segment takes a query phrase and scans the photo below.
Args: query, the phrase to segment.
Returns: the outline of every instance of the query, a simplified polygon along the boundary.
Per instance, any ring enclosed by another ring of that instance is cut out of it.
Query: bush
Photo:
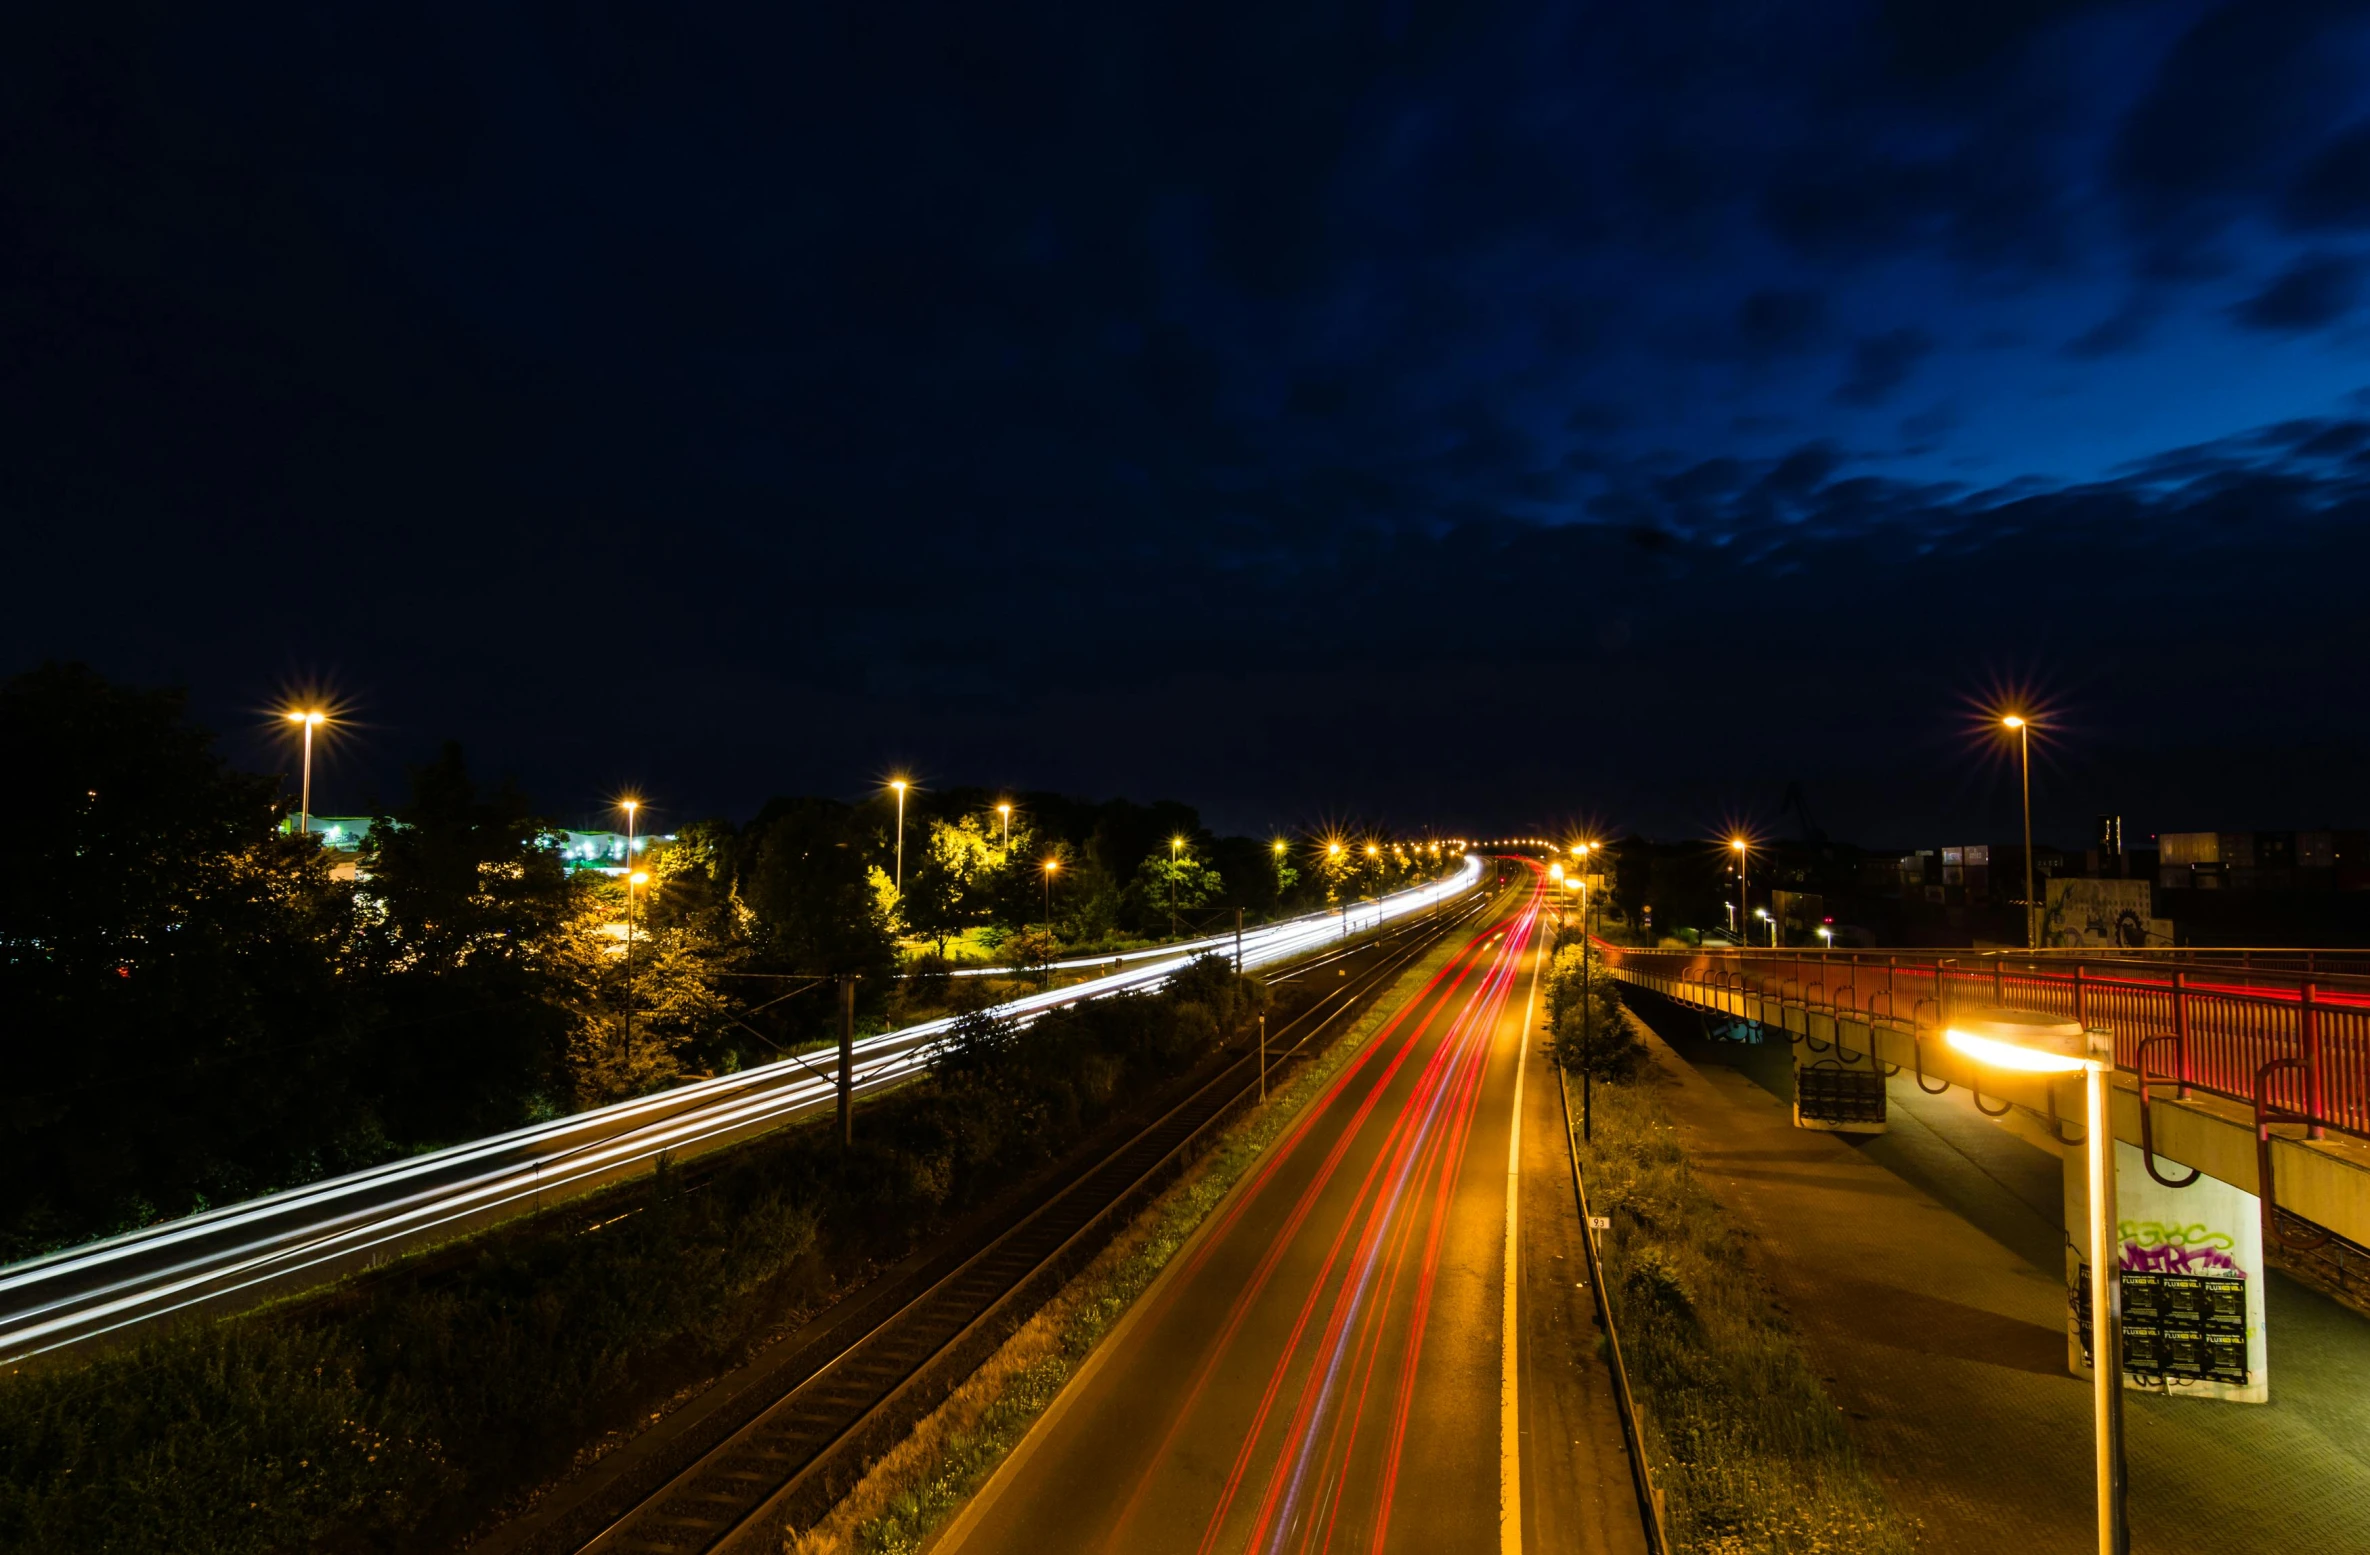
[[[1625,1015],[1620,986],[1599,957],[1589,954],[1584,962],[1582,947],[1576,943],[1563,946],[1554,955],[1549,976],[1548,1007],[1552,1038],[1549,1049],[1550,1058],[1569,1073],[1590,1072],[1597,1080],[1618,1081],[1634,1077],[1645,1060],[1646,1049]]]

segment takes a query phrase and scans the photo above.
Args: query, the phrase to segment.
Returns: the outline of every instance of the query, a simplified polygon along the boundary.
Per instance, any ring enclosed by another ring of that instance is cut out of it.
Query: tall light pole
[[[1571,850],[1582,859],[1582,869],[1579,877],[1582,906],[1582,943],[1583,955],[1582,1000],[1584,1024],[1583,1043],[1583,1140],[1593,1140],[1593,988],[1591,978],[1591,950],[1589,928],[1589,898],[1586,863],[1592,845],[1583,841]]]
[[[909,786],[907,779],[891,779],[889,786],[895,791],[897,814],[895,840],[895,884],[898,891],[902,892],[902,861],[903,821],[906,793]]]
[[[1178,907],[1178,878],[1180,870],[1181,852],[1186,840],[1180,835],[1171,838],[1172,866],[1170,877],[1171,919],[1172,940],[1179,936]]]
[[[1002,822],[1002,846],[1008,854],[1010,847],[1010,822],[1013,806],[1007,802],[1000,804],[996,807]]]
[[[1749,924],[1747,880],[1747,868],[1749,856],[1748,841],[1741,836],[1731,838],[1731,848],[1736,853],[1739,878],[1739,891],[1737,917],[1740,948],[1749,947]]]
[[[1280,838],[1272,842],[1272,851],[1275,863],[1274,868],[1274,916],[1280,919],[1282,882],[1282,875],[1288,850],[1287,843]]]
[[[2100,1555],[2128,1555],[2122,1401],[2123,1348],[2120,1327],[2120,1230],[2115,1204],[2114,1149],[2108,1109],[2114,1054],[2111,1033],[2046,1013],[2005,1009],[1982,1009],[1955,1016],[1944,1034],[1947,1044],[1979,1063],[2032,1075],[2086,1074],[2086,1141],[2091,1282],[2090,1299],[2097,1545]]]
[[[628,839],[625,860],[627,890],[626,913],[625,986],[623,1029],[624,1038],[621,1050],[621,1063],[630,1063],[631,1019],[633,1008],[633,954],[636,922],[634,890],[647,880],[647,875],[636,869],[635,853],[639,800],[628,798],[619,803],[627,819]]]
[[[303,757],[300,804],[300,835],[309,834],[309,802],[314,730],[326,721],[326,714],[318,710],[290,711],[284,715],[286,720],[301,725],[303,732]]]
[[[1045,900],[1046,933],[1050,939],[1052,934],[1051,919],[1051,892],[1055,876],[1060,866],[1058,859],[1048,858],[1043,865]]]
[[[2034,865],[2031,808],[2029,744],[2030,723],[2018,714],[2008,714],[2001,721],[2004,727],[2015,732],[2019,740],[2024,832],[2025,912],[2028,950],[2037,948],[2037,924],[2034,885]]]
[[[623,1029],[624,1036],[620,1054],[621,1064],[630,1065],[631,1021],[633,1010],[633,951],[635,931],[634,892],[648,881],[647,873],[629,868],[627,875],[627,908],[625,970],[625,991]]]

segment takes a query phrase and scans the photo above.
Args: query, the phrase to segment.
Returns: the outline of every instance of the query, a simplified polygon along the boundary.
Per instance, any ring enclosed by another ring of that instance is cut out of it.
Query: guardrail
[[[2201,1091],[2249,1106],[2267,1123],[2296,1122],[2370,1139],[2370,977],[2318,975],[2203,959],[2183,966],[2147,959],[2045,953],[1875,952],[1834,950],[1700,951],[1630,947],[1596,940],[1615,975],[1715,991],[1741,1010],[1745,999],[1767,999],[1905,1030],[1919,1040],[1941,1033],[1957,1009],[2003,1005],[2058,1014],[2113,1032],[2117,1066],[2149,1084]]]

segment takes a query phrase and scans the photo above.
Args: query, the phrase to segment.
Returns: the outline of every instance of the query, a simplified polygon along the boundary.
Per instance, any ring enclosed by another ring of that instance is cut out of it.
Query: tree
[[[1146,855],[1138,865],[1133,884],[1138,922],[1148,927],[1157,924],[1165,926],[1172,911],[1181,914],[1195,911],[1218,899],[1224,891],[1223,878],[1188,846],[1173,857],[1167,849]]]
[[[1553,1036],[1549,1056],[1568,1072],[1590,1071],[1597,1079],[1617,1081],[1631,1078],[1646,1059],[1646,1048],[1626,1017],[1618,980],[1606,969],[1600,956],[1586,954],[1578,940],[1558,948],[1551,963],[1548,988],[1548,1013]]]
[[[472,1136],[510,1127],[554,1106],[564,1076],[566,983],[575,974],[564,953],[565,928],[579,907],[561,862],[523,796],[508,782],[481,794],[457,744],[448,743],[436,761],[413,771],[410,802],[393,815],[376,817],[361,864],[375,905],[364,938],[364,960],[386,1019],[372,1047],[392,1129],[412,1143]]]
[[[82,665],[49,664],[0,684],[0,796],[14,839],[0,882],[0,1054],[0,1260],[382,1157],[388,1150],[352,1082],[358,1036],[339,970],[353,928],[350,895],[330,880],[316,844],[278,834],[275,780],[231,771],[213,752],[211,734],[187,721],[182,693],[115,686]]]
[[[638,904],[632,928],[633,963],[628,983],[626,957],[628,929],[623,882],[600,876],[578,876],[572,884],[576,904],[544,960],[553,982],[547,997],[566,1017],[565,1058],[575,1105],[584,1109],[666,1088],[684,1078],[686,1061],[718,1047],[736,1010],[720,987],[718,973],[734,958],[735,947],[717,942],[698,919]],[[636,897],[658,897],[664,877],[652,870],[653,879]]]
[[[735,889],[756,954],[768,965],[784,971],[885,975],[895,969],[896,957],[891,920],[871,877],[877,872],[859,842],[850,807],[827,799],[806,798],[772,801],[742,835]]]
[[[1010,871],[1012,859],[1026,849],[1030,835],[1026,827],[1016,828],[1011,849],[1003,846],[1001,826],[991,829],[976,815],[965,814],[952,821],[937,818],[929,821],[918,869],[911,872],[904,902],[909,927],[931,937],[943,956],[948,938],[993,920],[1000,888]]]

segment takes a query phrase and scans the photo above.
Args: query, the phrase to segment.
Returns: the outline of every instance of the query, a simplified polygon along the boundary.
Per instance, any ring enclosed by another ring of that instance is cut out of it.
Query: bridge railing
[[[2370,977],[2343,972],[2315,974],[2208,958],[2079,957],[2061,953],[1874,952],[1835,950],[1716,951],[1638,948],[1598,941],[1608,967],[1900,1026],[1920,1036],[1938,1036],[1958,1009],[2006,1005],[2054,1013],[2113,1032],[2118,1067],[2137,1073],[2145,1044],[2148,1076],[2321,1126],[2370,1139]]]

